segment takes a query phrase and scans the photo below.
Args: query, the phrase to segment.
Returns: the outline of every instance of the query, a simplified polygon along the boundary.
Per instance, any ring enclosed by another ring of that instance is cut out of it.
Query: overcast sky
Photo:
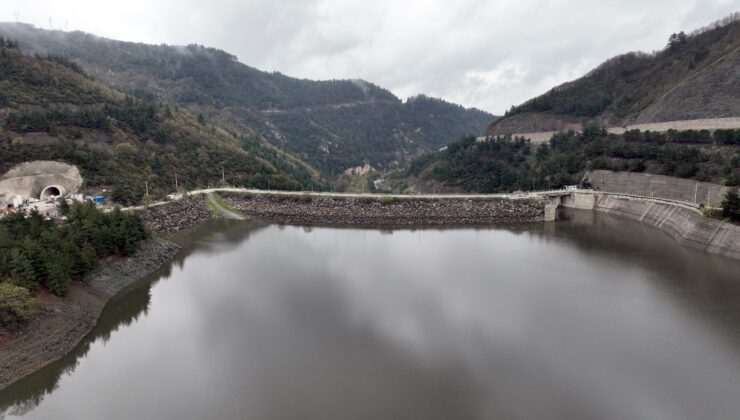
[[[216,47],[237,55],[243,63],[268,71],[276,70],[291,76],[314,79],[361,78],[389,89],[402,98],[422,93],[500,114],[508,107],[541,93],[558,84],[578,77],[611,56],[634,50],[652,51],[663,47],[670,33],[701,27],[740,9],[740,0],[366,0],[137,0],[115,1],[87,0],[1,0],[0,20],[14,21],[18,12],[20,21],[47,28],[51,25],[55,29],[80,30],[111,38],[150,43],[184,44],[195,43]]]

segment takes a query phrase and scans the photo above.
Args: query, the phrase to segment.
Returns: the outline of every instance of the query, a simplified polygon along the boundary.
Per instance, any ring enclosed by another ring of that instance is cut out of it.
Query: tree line
[[[701,131],[678,131],[665,133],[629,131],[622,135],[610,134],[602,127],[586,127],[581,133],[569,132],[555,134],[549,142],[534,146],[528,140],[501,136],[478,143],[473,136],[464,137],[452,143],[444,150],[423,156],[412,162],[404,175],[432,180],[473,192],[499,192],[553,188],[558,188],[568,184],[578,184],[585,171],[599,169],[622,171],[645,172],[731,185],[740,185],[740,150],[735,147],[740,136],[740,130],[718,130],[713,133]],[[711,143],[724,146],[717,150],[702,148],[700,143]]]
[[[96,266],[100,258],[115,255],[131,255],[136,251],[140,242],[149,236],[141,219],[135,214],[122,212],[118,209],[106,214],[89,202],[62,206],[66,216],[65,223],[56,223],[46,219],[36,212],[32,212],[27,218],[19,214],[10,214],[0,219],[0,324],[7,329],[14,329],[27,317],[32,297],[41,286],[61,297],[67,293],[73,280],[80,280]]]

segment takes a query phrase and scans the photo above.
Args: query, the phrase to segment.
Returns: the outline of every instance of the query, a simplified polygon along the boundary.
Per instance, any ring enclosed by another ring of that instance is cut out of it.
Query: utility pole
[[[176,187],[175,191],[177,194],[178,190],[178,182],[177,173],[175,173],[175,185]]]
[[[225,174],[223,164],[222,167],[222,184],[225,186],[226,185],[225,180]]]
[[[694,203],[697,203],[697,198],[699,182],[695,182],[695,190],[694,199]]]
[[[145,181],[145,187],[147,197],[149,195],[148,186],[148,181]]]

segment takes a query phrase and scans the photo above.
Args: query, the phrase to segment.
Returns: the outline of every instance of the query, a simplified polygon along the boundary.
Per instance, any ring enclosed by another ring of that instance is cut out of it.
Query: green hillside
[[[155,99],[184,107],[218,125],[238,132],[247,127],[253,128],[272,143],[331,175],[367,161],[376,168],[390,167],[427,151],[435,150],[457,137],[468,134],[483,134],[486,126],[494,117],[490,114],[422,96],[403,102],[388,91],[365,81],[355,80],[314,81],[289,77],[278,73],[263,72],[240,63],[234,56],[220,50],[193,45],[180,47],[114,41],[79,32],[44,31],[26,24],[0,24],[0,33],[19,40],[21,48],[32,53],[52,54],[65,57],[75,62],[96,79],[141,98]]]
[[[110,188],[115,199],[126,204],[141,202],[147,182],[153,199],[174,191],[176,175],[181,188],[189,188],[218,184],[222,177],[222,168],[228,184],[263,187],[269,182],[271,187],[290,189],[324,187],[313,168],[267,144],[255,132],[243,130],[238,135],[217,127],[175,106],[165,105],[155,101],[138,99],[105,86],[89,78],[76,64],[57,56],[30,56],[21,52],[14,43],[3,40],[0,49],[0,173],[20,162],[38,159],[59,160],[78,165],[85,179],[86,187]]]
[[[529,141],[521,138],[497,137],[479,143],[474,137],[466,137],[452,143],[444,150],[421,157],[413,162],[405,173],[397,175],[407,183],[421,181],[459,190],[474,192],[504,192],[556,188],[571,184],[579,184],[586,170],[597,169],[643,172],[707,181],[729,185],[740,185],[740,130],[694,131],[671,131],[667,133],[629,131],[622,135],[608,134],[603,128],[587,127],[582,133],[568,132],[554,135],[549,143],[533,147]]]

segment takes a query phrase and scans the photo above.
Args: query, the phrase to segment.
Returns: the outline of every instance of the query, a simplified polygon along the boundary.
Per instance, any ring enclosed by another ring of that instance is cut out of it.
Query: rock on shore
[[[180,246],[168,241],[155,238],[141,244],[140,249],[132,256],[128,258],[110,260],[96,268],[87,278],[88,285],[109,295],[113,296],[127,286],[155,272],[167,262],[180,250]]]
[[[349,197],[282,196],[278,194],[267,196],[255,196],[235,194],[229,194],[225,196],[233,208],[251,217],[284,224],[313,225],[375,225],[398,226],[421,225],[474,225],[497,224],[517,224],[539,222],[544,220],[544,209],[540,203],[526,200],[490,199],[442,199],[378,197],[357,198]]]
[[[193,198],[174,201],[164,205],[156,207],[152,207],[142,211],[140,216],[150,230],[156,233],[168,233],[181,231],[203,223],[211,217],[211,212],[204,200],[203,196],[193,197]]]

